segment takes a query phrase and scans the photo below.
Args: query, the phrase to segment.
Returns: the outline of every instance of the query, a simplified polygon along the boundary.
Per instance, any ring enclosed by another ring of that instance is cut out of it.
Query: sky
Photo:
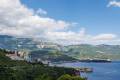
[[[31,38],[41,40],[39,39],[44,38],[53,42],[61,44],[116,44],[120,44],[120,31],[119,33],[120,27],[120,0],[0,0],[0,35],[8,35],[16,37],[29,37]]]

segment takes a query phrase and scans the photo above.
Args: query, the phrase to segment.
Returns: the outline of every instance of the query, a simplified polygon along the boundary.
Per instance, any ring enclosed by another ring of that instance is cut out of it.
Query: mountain
[[[42,40],[35,40],[31,38],[18,38],[5,35],[0,35],[0,48],[3,49],[14,50],[21,51],[26,50],[24,51],[29,51],[29,57],[30,55],[32,59],[39,59],[39,58],[44,60],[57,61],[68,61],[77,60],[73,58],[68,56],[69,55],[66,55],[61,52],[62,48],[62,46],[51,42],[47,41],[40,39]]]
[[[47,41],[46,41],[42,39],[37,40],[30,38],[21,38],[13,37],[5,35],[0,35],[0,48],[11,50],[37,50],[45,48],[60,49],[61,48],[60,45],[58,45],[54,43]]]
[[[32,59],[36,59],[47,60],[53,62],[67,61],[74,61],[78,60],[76,59],[64,54],[60,51],[51,49],[52,50],[48,50],[42,49],[44,50],[40,50],[32,51],[30,53],[30,57],[31,55]]]
[[[63,67],[51,66],[47,65],[47,66],[44,64],[40,62],[38,63],[31,63],[24,61],[12,60],[8,57],[5,55],[10,53],[5,50],[1,49],[0,50],[0,80],[63,80],[64,76],[64,74],[72,75],[72,78],[71,75],[68,79],[70,80],[74,78],[76,80],[80,79],[81,80],[86,80],[83,78],[77,76],[79,75],[75,73],[79,71],[73,68],[67,68]],[[66,76],[65,79],[66,80]]]
[[[38,53],[37,56],[41,57],[41,58],[45,56],[49,56],[50,61],[51,60],[60,59],[66,58],[65,56],[72,58],[81,59],[86,59],[90,58],[95,59],[95,58],[102,59],[109,59],[107,58],[111,59],[116,60],[120,59],[120,45],[105,45],[107,44],[95,45],[86,44],[74,45],[62,46],[57,44],[53,42],[48,41],[44,39],[38,39],[40,40],[29,38],[18,38],[5,35],[0,35],[0,48],[11,50],[29,50],[32,54],[36,55],[36,53]],[[54,55],[49,53],[54,52],[52,53],[57,52],[56,51],[60,52],[61,56],[59,56],[59,54],[56,55],[60,57],[52,56]],[[44,52],[45,53],[40,52],[42,51]],[[45,52],[43,51],[47,51],[48,52]],[[44,58],[47,59],[49,58]]]
[[[82,44],[80,45],[73,45],[65,46],[65,50],[64,53],[71,56],[72,57],[79,59],[89,59],[87,58],[96,59],[94,58],[101,59],[109,59],[107,58],[111,59],[115,59],[114,60],[120,59],[120,45],[104,45],[106,44],[96,45]]]

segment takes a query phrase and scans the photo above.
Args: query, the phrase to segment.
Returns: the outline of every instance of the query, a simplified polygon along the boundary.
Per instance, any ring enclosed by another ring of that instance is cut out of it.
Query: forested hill
[[[82,44],[78,45],[73,45],[65,46],[65,52],[66,54],[78,59],[91,58],[91,59],[95,58],[102,59],[108,59],[119,60],[120,58],[120,45],[104,45],[106,44],[96,45]]]
[[[55,61],[53,60],[57,59],[56,61],[62,60],[66,58],[66,60],[72,60],[76,58],[77,59],[93,58],[104,59],[120,60],[120,45],[108,45],[104,44],[96,45],[85,44],[75,45],[62,46],[57,44],[53,42],[50,42],[43,39],[39,40],[35,40],[31,38],[18,38],[5,35],[0,35],[0,48],[12,50],[31,50],[32,54],[36,56],[36,55],[40,57],[41,57],[41,54],[44,58],[44,56],[48,56],[50,60],[51,60]],[[54,51],[54,52],[49,54],[45,52],[45,54],[40,52],[44,50],[44,49],[48,50],[50,49]],[[60,52],[61,54],[56,53],[56,51]],[[37,52],[39,54],[36,54]],[[34,52],[35,54],[33,54]],[[59,57],[56,57],[57,56]]]
[[[84,80],[86,79],[82,78],[81,77],[76,75],[75,72],[76,70],[72,68],[55,67],[50,67],[41,63],[41,64],[36,63],[32,64],[34,63],[29,63],[25,61],[16,61],[12,60],[9,58],[5,56],[8,52],[5,50],[0,49],[0,80]]]

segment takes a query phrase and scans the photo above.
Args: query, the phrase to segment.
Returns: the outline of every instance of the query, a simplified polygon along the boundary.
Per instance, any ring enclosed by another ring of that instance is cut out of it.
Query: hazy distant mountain
[[[12,50],[19,50],[23,49],[32,50],[37,50],[43,48],[54,48],[52,49],[56,48],[54,49],[60,49],[60,46],[51,42],[48,42],[42,39],[40,40],[35,40],[31,38],[18,38],[5,35],[0,35],[0,48],[2,48]]]
[[[36,47],[32,40],[28,38],[17,38],[5,35],[0,35],[0,48],[6,48],[4,49],[14,50],[23,49],[24,48],[25,49],[36,48]],[[31,44],[32,44],[32,45],[31,46]],[[28,47],[28,45],[29,45],[29,46]]]
[[[99,58],[102,59],[100,58],[105,59],[109,58],[112,59],[120,59],[120,45],[107,45],[103,44],[99,45],[94,45],[82,44],[80,45],[73,45],[67,46],[65,47],[66,51],[65,52],[66,54],[79,59],[88,58]]]
[[[42,41],[38,40],[39,41],[35,40],[34,40],[30,38],[17,38],[5,35],[0,35],[0,48],[12,50],[30,50],[30,54],[29,55],[33,58],[31,59],[36,59],[34,58],[38,59],[41,58],[39,59],[54,61],[70,61],[75,60],[77,59],[68,56],[62,53],[61,50],[62,46],[59,45],[54,43],[44,41],[40,40]]]
[[[17,38],[5,35],[0,35],[0,48],[2,48],[12,50],[26,50],[37,51],[38,54],[39,52],[39,50],[54,50],[61,51],[61,54],[70,56],[71,57],[79,59],[94,58],[107,59],[105,58],[116,59],[120,59],[120,45],[107,45],[103,44],[99,45],[94,45],[84,44],[76,45],[62,46],[48,41],[48,42],[42,39],[40,40],[36,40],[29,38]],[[50,54],[45,54],[42,56],[46,55],[45,56]]]
[[[50,51],[50,49],[48,50],[43,49],[43,50],[30,51],[32,52],[30,54],[32,59],[36,59],[47,60],[54,62],[63,61],[73,61],[78,60],[74,58],[64,54],[60,51],[51,49]]]

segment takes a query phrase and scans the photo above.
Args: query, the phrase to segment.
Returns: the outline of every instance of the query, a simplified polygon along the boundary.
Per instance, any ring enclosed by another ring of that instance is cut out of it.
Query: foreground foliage
[[[70,68],[57,67],[53,67],[47,66],[41,63],[42,64],[38,64],[28,63],[25,61],[14,61],[4,55],[8,53],[4,50],[0,50],[0,80],[83,80],[82,78],[73,76],[74,74],[74,69]],[[69,79],[65,78],[64,77],[68,76],[63,74],[69,74]]]
[[[73,76],[67,74],[63,75],[56,80],[86,80],[83,78],[78,77],[80,76]]]

